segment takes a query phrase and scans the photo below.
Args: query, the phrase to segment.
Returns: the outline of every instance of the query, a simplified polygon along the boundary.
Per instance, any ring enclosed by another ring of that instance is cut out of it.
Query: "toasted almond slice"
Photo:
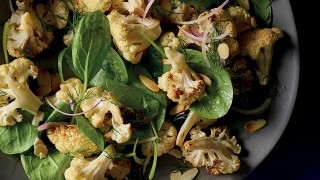
[[[178,149],[171,149],[168,151],[168,155],[169,154],[175,157],[180,159],[181,157],[182,159],[182,154],[180,150]]]
[[[244,127],[245,131],[250,132],[255,132],[263,128],[267,123],[268,122],[264,119],[258,119],[256,120],[252,120],[246,123]]]
[[[219,56],[223,59],[227,59],[229,57],[229,53],[230,53],[228,45],[226,43],[223,43],[219,44],[219,45],[217,49]]]
[[[60,90],[60,81],[59,74],[57,73],[53,73],[55,74],[51,74],[51,86],[53,91],[56,92],[59,90]]]
[[[40,69],[38,73],[37,80],[40,87],[51,87],[51,79],[50,74],[47,70],[43,69]]]
[[[42,96],[42,97],[49,94],[52,90],[52,88],[51,87],[47,87],[43,86],[45,87],[38,87],[40,88],[36,89],[35,94],[37,96]]]
[[[143,75],[139,75],[139,78],[142,83],[149,89],[155,92],[158,92],[159,91],[159,87],[158,86],[154,81],[147,77]]]
[[[183,180],[187,180],[185,179],[191,180],[197,175],[198,171],[198,169],[197,168],[194,168],[190,169],[182,174],[181,179]]]
[[[211,79],[206,75],[201,73],[198,73],[198,74],[208,87],[209,86],[213,83],[212,82]]]
[[[181,172],[179,171],[175,171],[171,173],[170,176],[170,180],[182,180],[181,177]]]
[[[169,114],[171,115],[175,115],[188,109],[190,107],[184,106],[186,105],[177,104],[170,110]]]

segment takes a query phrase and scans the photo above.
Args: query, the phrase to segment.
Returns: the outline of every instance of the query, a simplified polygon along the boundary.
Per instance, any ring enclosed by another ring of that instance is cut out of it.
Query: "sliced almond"
[[[198,173],[198,169],[197,168],[193,168],[191,169],[190,169],[183,173],[181,177],[182,180],[192,180]]]
[[[246,123],[244,126],[245,131],[250,132],[255,132],[263,128],[267,123],[268,122],[264,119],[258,119],[256,120],[252,120]]]
[[[51,79],[50,74],[47,70],[43,69],[40,69],[38,73],[37,80],[40,87],[51,87]]]
[[[182,152],[178,149],[171,149],[168,151],[168,155],[169,154],[179,159],[183,158],[182,157]]]
[[[60,90],[60,81],[59,74],[57,73],[53,73],[55,74],[51,74],[51,85],[53,92],[58,92],[56,91]]]
[[[175,115],[188,109],[189,107],[184,106],[186,105],[177,104],[170,110],[169,114],[171,115]]]
[[[171,173],[170,176],[170,180],[182,180],[181,177],[181,172],[179,171],[175,171]]]
[[[155,92],[158,92],[159,91],[159,87],[158,86],[154,81],[147,77],[143,75],[139,75],[139,78],[142,83],[149,89]]]
[[[219,44],[219,45],[217,49],[219,56],[223,59],[227,59],[229,57],[229,53],[230,53],[228,45],[226,43],[223,43]]]
[[[212,82],[211,79],[206,75],[201,73],[198,73],[198,74],[208,87],[209,86],[213,83]]]
[[[38,87],[40,88],[36,89],[35,94],[37,96],[41,96],[42,97],[48,95],[52,90],[52,88],[51,87],[47,87],[43,86],[44,87]]]

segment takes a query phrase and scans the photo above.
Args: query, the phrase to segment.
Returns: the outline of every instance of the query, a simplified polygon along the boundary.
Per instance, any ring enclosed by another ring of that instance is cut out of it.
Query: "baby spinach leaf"
[[[72,158],[70,155],[61,153],[56,150],[52,149],[49,148],[48,156],[46,158],[42,159],[36,156],[32,153],[21,154],[20,156],[23,167],[26,173],[26,174],[30,180],[63,180],[65,179],[64,174],[65,171],[70,165]]]
[[[119,102],[125,107],[135,109],[143,109],[148,108],[149,110],[156,109],[156,107],[159,107],[159,102],[148,94],[137,88],[126,84],[108,79],[107,78],[103,87],[102,85],[102,89],[106,89],[111,92],[111,93],[117,100]]]
[[[156,78],[160,77],[163,74],[171,69],[171,65],[166,65],[161,61],[162,57],[161,53],[158,51],[152,46],[151,46],[147,49],[146,53],[146,57],[141,60],[141,63],[144,68],[149,72],[150,72],[153,77]]]
[[[95,11],[85,16],[81,19],[76,27],[72,44],[72,59],[74,70],[79,72],[74,74],[80,74],[84,76],[80,77],[84,82],[85,86],[100,70],[107,55],[111,46],[111,38],[108,19],[105,14],[100,11]]]
[[[230,109],[233,97],[233,90],[231,80],[229,75],[227,71],[223,69],[223,67],[217,62],[212,68],[209,68],[200,64],[192,63],[188,63],[189,66],[198,73],[202,73],[206,75],[210,78],[212,82],[211,86],[206,86],[206,91],[207,95],[202,98],[198,101],[193,103],[190,108],[192,110],[197,113],[201,116],[212,119],[216,119],[221,117],[225,115],[228,111]]]
[[[33,118],[32,114],[26,111],[22,111],[23,118],[22,122],[18,122],[17,124],[12,126],[0,127],[0,133],[1,139],[0,144],[0,148],[4,153],[9,154],[17,154],[22,153],[28,150],[33,146],[34,140],[38,137],[38,133],[37,128],[33,126],[31,122]]]
[[[102,135],[100,131],[92,126],[88,120],[83,116],[76,116],[77,126],[79,130],[81,133],[82,134],[89,139],[96,145],[97,145],[100,150],[103,151],[104,149],[104,140]]]
[[[259,24],[263,26],[267,26],[271,24],[272,20],[272,5],[271,7],[272,0],[250,0],[251,4],[251,8],[250,10],[252,15],[255,16]]]
[[[128,72],[129,76],[129,85],[136,87],[141,90],[148,94],[155,99],[160,103],[159,109],[157,113],[157,115],[154,119],[157,129],[160,129],[165,119],[166,109],[166,93],[165,95],[162,91],[156,92],[155,92],[149,89],[142,83],[138,77],[140,76],[138,75],[143,75],[149,78],[154,80],[156,82],[158,81],[153,79],[153,78],[145,68],[138,64],[136,65],[128,64],[127,67]]]
[[[196,112],[200,115],[207,118],[215,119],[221,117],[227,113],[230,108],[233,98],[233,90],[231,80],[229,74],[222,66],[218,61],[213,61],[211,67],[204,66],[205,62],[202,53],[199,51],[190,49],[186,49],[186,62],[194,71],[198,73],[202,73],[206,75],[210,78],[212,82],[212,86],[206,86],[206,90],[207,96],[206,96],[195,102],[191,105],[190,109]]]
[[[90,82],[89,84],[92,86],[100,87],[104,82],[104,81],[106,78],[125,83],[127,83],[128,79],[128,76],[126,68],[124,62],[119,54],[112,48],[110,48],[109,52],[106,58],[103,63],[102,67],[98,73],[96,75]]]
[[[71,116],[67,116],[62,114],[55,109],[50,115],[47,119],[46,122],[58,122],[63,121],[71,118],[69,117]],[[69,105],[63,101],[59,103],[56,107],[57,109],[62,111],[63,112],[70,113],[70,114],[74,112],[71,109],[70,105]]]

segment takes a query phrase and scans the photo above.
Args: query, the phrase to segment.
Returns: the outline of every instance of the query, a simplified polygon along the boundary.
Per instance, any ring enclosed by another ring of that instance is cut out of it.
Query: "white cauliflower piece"
[[[105,12],[109,10],[112,4],[112,0],[71,0],[66,2],[70,10],[72,11],[76,11],[80,13],[95,12],[93,11],[99,10],[103,12]]]
[[[141,33],[143,32],[153,40],[155,40],[160,36],[162,31],[160,25],[160,21],[151,17],[147,17],[144,19],[138,16],[134,15],[129,15],[127,16],[120,13],[116,10],[112,10],[107,16],[109,20],[110,26],[110,31],[113,38],[113,41],[120,54],[127,60],[131,62],[132,64],[136,64],[140,61],[144,51],[151,45],[147,40],[142,37]]]
[[[53,127],[46,130],[46,133],[48,138],[55,146],[57,150],[62,153],[70,153],[74,155],[75,156],[80,155],[89,156],[100,151],[98,147],[89,139],[83,135],[75,125],[60,125],[62,126]]]
[[[103,91],[97,87],[92,88],[88,89],[85,95],[86,99],[83,100],[80,104],[81,109],[85,112],[85,117],[89,119],[92,124],[95,128],[105,128],[105,126],[108,126],[107,121],[110,120],[105,118],[111,118],[112,126],[113,130],[106,133],[112,137],[110,138],[118,143],[123,143],[129,140],[131,137],[132,132],[130,123],[124,125],[124,121],[120,111],[119,104],[115,98],[111,94],[111,93],[105,90]],[[99,103],[96,107],[94,107],[101,98],[105,99]],[[107,115],[111,113],[111,116]]]
[[[115,9],[122,13],[122,14],[126,14],[128,13],[134,15],[140,16],[142,17],[144,13],[146,5],[145,2],[145,0],[129,0],[123,1],[125,0],[114,0],[113,2],[112,0],[112,5],[111,9]]]
[[[164,15],[173,23],[176,23],[190,20],[196,13],[196,9],[192,6],[182,2],[179,0],[161,0],[159,3],[160,7],[166,12],[168,12]]]
[[[173,32],[166,32],[162,34],[159,39],[160,45],[163,47],[168,47],[174,50],[177,50],[180,46],[180,42],[179,38],[177,38]]]
[[[109,144],[105,149],[97,158],[91,161],[89,161],[83,158],[77,157],[75,157],[72,161],[71,160],[70,167],[65,170],[64,175],[66,179],[67,180],[101,180],[108,179],[105,177],[105,173],[108,169],[111,163],[115,157],[116,152],[113,146]]]
[[[166,92],[169,99],[187,107],[191,105],[194,102],[200,99],[205,93],[205,84],[203,80],[186,64],[184,55],[176,51],[169,48],[165,48],[165,53],[168,58],[171,65],[172,65],[172,69],[168,72],[164,73],[161,77],[158,78],[158,84],[159,88]]]
[[[241,151],[241,147],[238,143],[234,135],[230,139],[229,133],[226,127],[212,127],[210,136],[203,137],[203,135],[198,137],[194,136],[192,137],[195,138],[185,142],[183,146],[181,147],[182,151],[182,156],[195,167],[199,167],[206,166],[207,172],[213,175],[223,174],[227,174],[232,173],[238,170],[240,166],[240,162],[239,158],[234,154],[239,154]],[[195,128],[190,131],[197,131]]]
[[[43,50],[48,48],[50,43],[52,42],[54,38],[53,33],[40,18],[36,14],[35,10],[30,8],[31,5],[17,2],[19,9],[13,13],[11,17],[8,22],[7,45],[8,52],[11,56],[19,58],[22,57],[34,57],[41,53]]]
[[[168,121],[165,121],[159,131],[158,134],[159,140],[158,138],[157,149],[158,151],[157,156],[160,157],[164,154],[168,153],[168,151],[174,147],[177,135],[177,130],[173,124]],[[148,156],[148,155],[152,155],[154,154],[153,147],[153,143],[151,142],[147,142],[149,143],[142,144],[141,147],[143,155]]]
[[[71,109],[74,109],[75,104],[79,102],[79,95],[82,94],[83,88],[83,84],[81,80],[77,78],[70,78],[66,80],[65,79],[64,83],[60,84],[60,90],[56,92],[56,94],[50,97],[47,97],[47,99],[52,105],[56,106],[61,102],[65,102],[65,103],[70,105]]]
[[[31,60],[24,58],[20,58],[14,60],[8,64],[4,64],[0,65],[0,126],[8,126],[15,125],[17,122],[21,122],[23,118],[21,114],[17,110],[21,108],[33,114],[33,115],[37,115],[39,111],[38,110],[42,103],[34,94],[29,88],[28,81],[29,76],[35,79],[38,74],[38,69]]]

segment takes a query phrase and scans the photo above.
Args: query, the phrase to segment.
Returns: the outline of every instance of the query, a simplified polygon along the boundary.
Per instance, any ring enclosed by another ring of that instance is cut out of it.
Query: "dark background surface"
[[[319,21],[319,18],[313,15],[317,14],[316,7],[311,1],[290,0],[294,16],[298,34],[300,58],[300,72],[298,93],[293,113],[285,131],[276,146],[266,158],[245,180],[281,179],[298,180],[320,180],[320,126],[316,125],[320,115],[319,104],[319,94],[320,94],[315,86],[320,82],[317,68],[320,60],[316,44],[318,44],[319,38],[313,35],[319,33],[313,31],[317,29],[315,27]]]

